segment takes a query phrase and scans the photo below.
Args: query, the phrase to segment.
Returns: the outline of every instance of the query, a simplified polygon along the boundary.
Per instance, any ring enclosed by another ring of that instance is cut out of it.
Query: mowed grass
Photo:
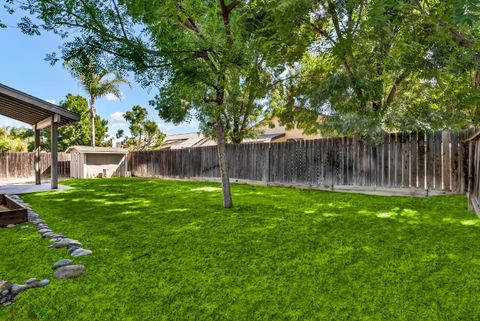
[[[63,281],[53,280],[50,267],[57,259],[68,258],[64,250],[47,249],[48,241],[40,241],[34,229],[0,229],[0,278],[20,283],[32,276],[52,279],[50,286],[22,293],[14,305],[0,309],[0,320],[334,320],[478,320],[480,316],[480,220],[466,208],[466,198],[459,196],[439,196],[428,198],[385,197],[283,188],[233,185],[234,209],[221,208],[221,192],[217,184],[127,178],[97,180],[72,180],[65,182],[77,189],[67,191],[25,195],[24,199],[38,211],[54,230],[79,240],[95,254],[74,261],[87,265],[87,274],[78,279]]]

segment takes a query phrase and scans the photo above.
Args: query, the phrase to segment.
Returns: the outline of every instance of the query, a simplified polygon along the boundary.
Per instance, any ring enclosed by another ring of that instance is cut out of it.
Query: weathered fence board
[[[28,178],[34,176],[34,153],[0,153],[0,179]],[[70,154],[64,153],[63,152],[58,154],[58,175],[62,177],[70,177]],[[40,153],[40,170],[42,176],[50,176],[51,157],[51,153]]]
[[[232,179],[236,179],[275,184],[287,184],[313,186],[331,188],[335,186],[352,186],[381,188],[426,189],[437,192],[465,193],[467,180],[466,176],[468,152],[464,142],[470,133],[466,131],[455,133],[438,131],[390,134],[386,135],[382,142],[377,144],[354,138],[328,138],[316,140],[275,143],[268,144],[260,143],[240,144],[227,146],[229,174]],[[150,177],[207,178],[220,177],[217,150],[215,146],[187,149],[129,153],[129,169],[134,176]]]

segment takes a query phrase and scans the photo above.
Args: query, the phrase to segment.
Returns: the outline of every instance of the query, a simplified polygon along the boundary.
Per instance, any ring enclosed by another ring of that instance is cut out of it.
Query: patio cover
[[[52,189],[58,188],[58,175],[57,171],[58,155],[58,127],[70,124],[79,121],[80,117],[78,114],[71,112],[38,98],[4,85],[0,83],[0,114],[13,119],[32,125],[35,133],[35,181],[38,186],[40,183],[40,168],[39,164],[40,156],[40,130],[47,127],[51,127],[51,149],[52,154],[51,177],[51,185]]]

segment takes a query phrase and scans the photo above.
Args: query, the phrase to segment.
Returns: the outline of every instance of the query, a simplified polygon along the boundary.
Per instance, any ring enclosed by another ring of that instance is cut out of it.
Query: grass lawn
[[[47,249],[48,241],[39,241],[35,229],[0,229],[0,279],[21,283],[30,277],[47,278],[53,281],[48,287],[23,292],[16,303],[0,310],[0,320],[289,320],[480,320],[480,220],[466,208],[466,198],[459,196],[438,196],[425,199],[400,197],[385,197],[280,188],[234,185],[233,190],[235,209],[221,209],[221,192],[216,184],[126,178],[98,180],[72,180],[65,182],[77,189],[67,191],[25,195],[24,199],[34,207],[55,231],[79,240],[95,254],[74,260],[86,265],[87,273],[77,280],[53,280],[50,267],[56,260],[69,257],[64,250]]]

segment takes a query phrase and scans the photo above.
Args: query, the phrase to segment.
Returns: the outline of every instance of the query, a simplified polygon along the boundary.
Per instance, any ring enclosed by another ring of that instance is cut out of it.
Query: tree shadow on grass
[[[233,316],[242,319],[276,319],[283,318],[318,319],[335,317],[341,319],[370,317],[374,319],[473,319],[479,314],[480,298],[474,295],[480,286],[478,271],[480,266],[479,221],[472,212],[466,211],[466,198],[459,196],[438,196],[427,198],[390,197],[239,185],[233,185],[235,208],[226,210],[221,208],[221,192],[213,190],[218,184],[137,179],[114,179],[110,180],[73,180],[67,183],[77,188],[73,190],[24,196],[53,227],[86,243],[95,251],[93,267],[99,270],[91,277],[97,280],[110,279],[115,293],[135,293],[135,297],[152,311],[164,316],[187,315],[209,319]],[[145,312],[120,295],[109,294],[113,306],[127,305],[133,316],[145,317]],[[127,277],[131,280],[127,285],[122,280]],[[98,286],[88,283],[87,288]]]

